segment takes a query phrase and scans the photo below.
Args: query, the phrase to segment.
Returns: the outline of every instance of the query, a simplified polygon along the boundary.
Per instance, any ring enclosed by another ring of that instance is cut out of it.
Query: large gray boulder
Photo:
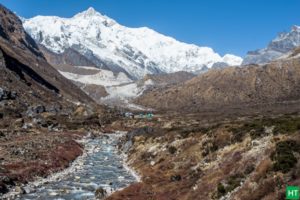
[[[0,87],[0,101],[5,100],[12,100],[16,99],[17,95],[17,93],[13,91],[13,92],[10,91]]]

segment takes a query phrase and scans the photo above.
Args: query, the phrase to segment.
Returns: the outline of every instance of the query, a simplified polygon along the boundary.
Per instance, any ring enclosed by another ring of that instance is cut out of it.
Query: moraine
[[[114,191],[118,190],[138,181],[138,177],[124,165],[124,158],[117,149],[117,144],[122,134],[106,134],[96,139],[87,141],[85,150],[86,150],[85,154],[77,159],[70,168],[59,174],[56,174],[41,182],[32,183],[24,189],[29,193],[16,198],[22,200],[29,200],[33,199],[42,200],[47,199],[58,200],[95,199],[95,192],[98,188],[102,188],[106,190],[108,194]]]

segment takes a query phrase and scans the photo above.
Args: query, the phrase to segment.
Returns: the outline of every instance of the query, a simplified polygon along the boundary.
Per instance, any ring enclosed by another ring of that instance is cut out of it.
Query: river
[[[22,195],[16,199],[23,200],[71,200],[95,199],[95,190],[101,187],[105,189],[108,193],[125,187],[137,181],[138,177],[124,165],[124,157],[117,151],[117,144],[120,134],[109,134],[107,135],[103,135],[95,139],[89,139],[85,144],[85,153],[74,162],[70,168],[62,172],[53,175],[47,179],[45,179],[32,183],[25,187],[27,194]]]

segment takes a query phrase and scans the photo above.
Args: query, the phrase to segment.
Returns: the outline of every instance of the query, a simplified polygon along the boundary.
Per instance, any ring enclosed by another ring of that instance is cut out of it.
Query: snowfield
[[[71,18],[63,18],[51,16],[39,16],[29,19],[22,19],[24,28],[36,41],[55,53],[61,53],[68,48],[72,48],[84,55],[88,56],[90,51],[100,60],[110,65],[113,64],[123,69],[132,76],[138,79],[147,74],[168,73],[179,71],[198,72],[212,67],[214,63],[223,62],[230,66],[235,65],[240,65],[243,58],[228,54],[222,57],[218,54],[208,47],[201,47],[191,44],[180,42],[171,37],[165,36],[146,27],[136,28],[129,28],[121,25],[112,19],[97,12],[93,8],[89,8],[88,10],[78,14]]]

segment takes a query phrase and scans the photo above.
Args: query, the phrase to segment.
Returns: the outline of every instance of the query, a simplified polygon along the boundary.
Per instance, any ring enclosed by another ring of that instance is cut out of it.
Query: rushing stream
[[[28,190],[28,194],[25,194],[18,198],[21,200],[29,199],[48,200],[54,200],[93,199],[95,198],[95,192],[97,188],[102,187],[109,193],[116,190],[127,186],[132,183],[137,181],[137,177],[124,166],[123,157],[118,152],[116,145],[120,136],[116,134],[104,135],[99,138],[93,140],[89,140],[86,144],[86,151],[85,155],[77,159],[70,168],[59,174],[54,175],[47,180],[39,183],[32,183]]]

